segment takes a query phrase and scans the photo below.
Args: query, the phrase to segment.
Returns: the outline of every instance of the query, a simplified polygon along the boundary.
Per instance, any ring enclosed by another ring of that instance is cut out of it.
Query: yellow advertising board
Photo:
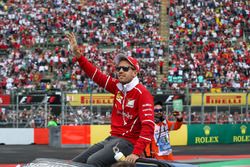
[[[112,106],[113,104],[114,95],[112,94],[66,94],[66,98],[67,100],[71,106],[90,106],[92,104],[94,106]]]
[[[180,129],[168,132],[170,133],[170,143],[172,146],[187,145],[188,140],[187,142],[188,136],[187,125],[183,124],[185,125],[182,125]]]
[[[111,128],[110,125],[91,125],[90,128],[91,128],[90,133],[91,131],[91,139],[90,144],[92,145],[97,143],[103,140],[107,137],[110,136],[110,132]],[[187,125],[182,125],[181,128],[175,131],[170,131],[170,142],[172,146],[180,146],[187,145],[188,133],[187,129]]]
[[[248,99],[248,104],[250,104],[250,96],[248,93],[248,98],[246,93],[205,93],[203,99],[204,100],[203,103],[205,106],[218,106],[239,105],[246,105],[246,100]],[[202,94],[200,93],[198,94],[191,94],[191,105],[194,106],[198,106],[202,105]]]
[[[110,132],[111,128],[110,125],[91,125],[91,137],[90,137],[91,139],[90,144],[92,145],[104,140],[106,138],[109,136],[110,136]]]

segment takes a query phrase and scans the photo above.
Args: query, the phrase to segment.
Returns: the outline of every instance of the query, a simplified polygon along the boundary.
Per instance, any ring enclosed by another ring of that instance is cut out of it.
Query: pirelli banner
[[[219,106],[238,105],[246,105],[247,103],[246,99],[247,100],[248,99],[248,104],[250,104],[250,94],[242,93],[205,93],[203,99],[201,93],[197,94],[191,94],[191,105],[194,106],[200,106],[203,104],[205,106]],[[202,99],[204,100],[202,104],[202,100]],[[248,94],[248,97],[247,96]]]
[[[94,106],[111,106],[113,105],[113,101],[114,95],[112,94],[66,94],[66,98],[70,105],[73,106],[82,106],[82,105],[86,106],[90,106],[91,104]],[[154,96],[155,102],[157,101],[161,101],[163,103],[167,105],[172,105],[173,101],[174,98],[177,97],[180,99],[182,99],[185,106],[187,104],[185,100],[185,96],[182,94],[165,94],[163,95],[158,95]]]
[[[113,105],[113,101],[114,95],[112,94],[66,94],[66,98],[70,105],[73,106],[91,106],[89,105],[98,106],[111,106]]]
[[[208,124],[206,125],[198,124],[196,125],[189,125],[188,128],[188,145],[203,144],[224,144],[243,143],[250,143],[250,124],[228,124],[222,125]]]

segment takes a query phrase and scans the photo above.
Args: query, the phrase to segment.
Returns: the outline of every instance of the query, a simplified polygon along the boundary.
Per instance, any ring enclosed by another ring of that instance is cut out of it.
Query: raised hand
[[[183,116],[182,112],[174,111],[173,114],[177,120],[182,121],[183,120]]]
[[[71,50],[76,57],[79,58],[80,58],[81,54],[79,46],[78,46],[76,38],[74,33],[67,33],[66,36],[69,42]]]

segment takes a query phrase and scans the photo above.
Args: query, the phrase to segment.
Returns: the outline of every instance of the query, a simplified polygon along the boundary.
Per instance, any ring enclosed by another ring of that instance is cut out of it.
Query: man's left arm
[[[183,122],[183,117],[182,112],[179,112],[175,111],[174,113],[176,120],[175,122],[169,121],[167,121],[169,130],[171,131],[172,130],[177,130],[182,126]]]
[[[141,95],[140,99],[139,100],[139,120],[141,120],[141,131],[138,139],[134,147],[133,153],[126,157],[126,160],[132,162],[136,163],[135,162],[143,152],[146,146],[152,141],[153,137],[155,124],[154,121],[154,109],[153,111],[154,105],[153,98],[148,92],[146,93]]]

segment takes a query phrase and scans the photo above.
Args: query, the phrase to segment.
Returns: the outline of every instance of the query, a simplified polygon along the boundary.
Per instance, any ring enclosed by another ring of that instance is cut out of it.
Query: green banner
[[[230,134],[231,135],[228,135],[230,138],[229,142],[232,143],[250,143],[250,124],[234,124],[236,125],[231,125],[231,127],[229,127],[225,130],[228,130]]]
[[[173,109],[174,111],[183,112],[183,103],[182,99],[176,99],[178,100],[173,100]]]
[[[201,144],[221,144],[240,143],[250,143],[250,124],[236,124],[216,125],[211,124],[207,125],[202,125],[198,124],[200,125],[189,125],[188,128],[188,145]]]

